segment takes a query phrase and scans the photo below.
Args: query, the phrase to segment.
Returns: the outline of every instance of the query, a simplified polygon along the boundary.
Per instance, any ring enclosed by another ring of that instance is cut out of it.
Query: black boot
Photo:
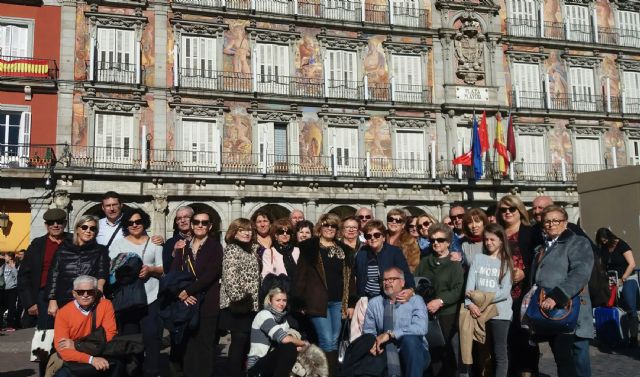
[[[339,376],[338,371],[338,352],[336,351],[332,351],[328,352],[324,352],[327,359],[327,362],[329,370],[329,377],[337,377]]]

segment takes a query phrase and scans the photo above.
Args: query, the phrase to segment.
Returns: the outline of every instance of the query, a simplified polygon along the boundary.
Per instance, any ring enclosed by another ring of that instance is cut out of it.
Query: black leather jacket
[[[71,240],[65,240],[56,253],[49,271],[47,284],[49,300],[57,300],[59,308],[73,300],[72,292],[73,288],[73,280],[81,275],[87,275],[92,276],[98,279],[107,279],[109,274],[110,261],[107,248],[93,240],[81,246],[77,246]]]

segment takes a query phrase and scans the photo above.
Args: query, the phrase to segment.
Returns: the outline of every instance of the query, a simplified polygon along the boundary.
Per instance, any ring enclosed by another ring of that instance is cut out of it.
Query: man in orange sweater
[[[60,309],[55,317],[54,336],[54,346],[62,360],[66,362],[89,363],[96,369],[97,373],[109,370],[109,363],[105,358],[89,355],[75,349],[75,340],[91,334],[92,328],[92,311],[96,310],[96,328],[101,326],[105,329],[107,343],[116,335],[117,330],[113,306],[109,300],[102,298],[97,302],[97,278],[85,275],[75,278],[72,293],[75,301],[70,302]]]

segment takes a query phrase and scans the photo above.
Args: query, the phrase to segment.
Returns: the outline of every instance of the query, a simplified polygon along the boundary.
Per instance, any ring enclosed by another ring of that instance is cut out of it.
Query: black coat
[[[99,244],[94,240],[81,246],[77,246],[71,240],[66,240],[59,248],[55,255],[49,272],[47,286],[48,292],[47,296],[49,300],[56,299],[60,307],[73,300],[72,292],[73,288],[73,280],[81,275],[88,275],[100,279],[106,280],[109,274],[110,260],[108,253],[108,249],[104,246]]]
[[[36,238],[32,241],[24,255],[24,259],[21,264],[18,273],[18,283],[17,287],[22,306],[27,309],[36,304],[41,281],[41,276],[43,267],[45,252],[46,241],[49,234]],[[73,235],[66,233],[65,240],[71,240]]]

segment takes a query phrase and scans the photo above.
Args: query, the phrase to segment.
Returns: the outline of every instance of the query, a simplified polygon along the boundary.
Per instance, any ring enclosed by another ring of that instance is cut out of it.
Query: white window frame
[[[94,136],[95,156],[96,162],[100,162],[122,164],[130,164],[139,156],[139,147],[137,143],[137,131],[136,127],[137,123],[134,116],[129,114],[104,113],[100,112],[95,114],[94,121]],[[117,138],[121,138],[119,143]],[[102,118],[102,126],[100,124]]]
[[[428,164],[427,151],[424,131],[420,130],[396,130],[395,135],[395,144],[394,151],[396,163],[395,162],[396,171],[400,174],[405,174],[426,176],[428,172]]]
[[[350,175],[359,173],[359,129],[354,127],[336,126],[331,125],[329,129],[328,147],[330,155],[335,155],[335,169],[338,174],[348,174]]]
[[[180,45],[179,50],[180,60],[179,64],[180,68],[180,84],[185,87],[209,89],[217,90],[217,38],[199,35],[187,35],[183,34],[180,38]]]
[[[30,141],[32,122],[32,115],[30,107],[18,106],[11,106],[1,105],[0,112],[5,113],[8,119],[9,113],[20,114],[20,119],[17,126],[18,130],[18,139],[16,144],[8,143],[9,133],[9,126],[5,126],[5,134],[0,136],[0,146],[2,146],[2,150],[0,154],[0,166],[13,162],[22,167],[27,167],[30,156]]]
[[[94,77],[99,81],[103,81],[130,84],[140,83],[140,44],[136,37],[136,30],[132,29],[125,29],[106,27],[96,27],[95,49],[96,51],[95,63],[98,70]]]
[[[217,164],[220,160],[218,155],[221,153],[220,138],[220,131],[219,126],[215,119],[191,118],[182,118],[179,138],[180,146],[179,150],[180,156],[179,160],[185,165],[190,166],[210,167],[217,169]]]
[[[626,113],[640,114],[640,71],[623,71],[623,77],[624,93],[623,91],[624,105],[623,112]]]
[[[537,0],[510,0],[508,4],[510,11],[510,16],[512,24],[510,26],[510,34],[515,36],[524,37],[538,37],[539,33],[539,8]]]
[[[515,95],[518,100],[516,105],[523,108],[534,108],[539,109],[544,108],[544,93],[542,89],[541,78],[539,66],[537,63],[528,63],[514,62],[512,66],[513,71],[512,72]]]
[[[393,14],[393,19],[392,24],[410,27],[420,27],[420,18],[422,14],[421,10],[423,7],[421,0],[395,0],[390,2],[391,6],[391,11]]]
[[[603,150],[602,139],[597,136],[580,136],[576,135],[573,140],[573,158],[574,172],[577,173],[589,172],[601,169],[603,161]],[[588,141],[591,144],[589,149],[584,151],[584,143]]]
[[[565,7],[565,20],[566,24],[565,29],[567,40],[582,42],[592,42],[592,36],[593,32],[592,25],[592,16],[588,6],[583,5],[567,4]]]
[[[393,82],[393,100],[402,102],[419,103],[424,102],[424,86],[423,59],[421,55],[414,55],[392,54]]]
[[[597,97],[594,74],[594,68],[580,67],[569,67],[570,90],[572,103],[572,109],[586,111],[596,111]]]
[[[620,44],[624,46],[636,47],[640,47],[640,12],[623,10],[618,10],[616,13],[616,19],[620,40]]]
[[[360,62],[357,52],[337,49],[327,49],[325,56],[325,77],[327,92],[327,97],[334,98],[346,98],[353,99],[360,98],[359,93],[359,81],[358,66]]]
[[[546,164],[548,160],[547,157],[545,141],[545,135],[541,134],[524,133],[517,135],[516,144],[517,158],[515,162],[518,169],[518,163],[522,162],[523,166],[519,170],[526,176],[546,176],[548,168]]]
[[[14,48],[9,51],[0,51],[0,56],[27,57],[33,57],[33,48],[35,20],[23,18],[0,17],[0,33],[5,33],[5,36],[0,35],[0,49],[4,49],[2,43],[6,40],[7,32],[3,26],[10,27],[26,28],[25,41],[20,43],[24,43],[24,47],[18,50]]]
[[[628,140],[628,148],[629,164],[632,165],[640,165],[640,138],[631,138],[631,136]]]
[[[289,95],[290,73],[290,61],[289,57],[290,53],[289,45],[266,43],[257,43],[255,47],[256,61],[256,80],[258,92],[280,94],[285,95]]]

